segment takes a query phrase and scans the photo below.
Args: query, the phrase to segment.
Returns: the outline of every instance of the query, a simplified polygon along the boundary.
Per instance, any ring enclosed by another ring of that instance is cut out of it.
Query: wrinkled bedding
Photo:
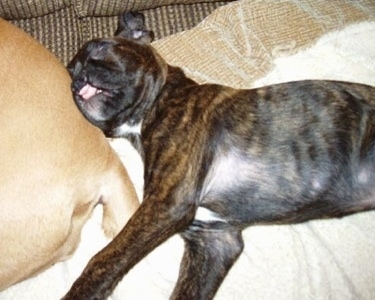
[[[215,82],[241,88],[255,87],[273,83],[303,79],[334,79],[359,82],[375,86],[375,5],[373,1],[269,1],[243,1],[232,3],[217,10],[198,26],[192,30],[155,42],[155,46],[169,63],[181,66],[189,76],[200,82]],[[245,249],[218,292],[216,299],[298,300],[311,299],[359,299],[368,300],[375,299],[375,212],[365,212],[340,219],[312,221],[296,225],[270,226],[254,226],[244,231]],[[101,231],[101,207],[97,207],[93,216],[83,229],[81,245],[71,259],[57,264],[43,273],[10,288],[0,294],[0,299],[59,299],[79,274],[90,257],[108,242]],[[132,270],[118,286],[110,299],[168,299],[177,276],[183,243],[176,235],[158,248]],[[110,141],[125,163],[140,196],[142,195],[142,161],[126,140],[115,139]]]

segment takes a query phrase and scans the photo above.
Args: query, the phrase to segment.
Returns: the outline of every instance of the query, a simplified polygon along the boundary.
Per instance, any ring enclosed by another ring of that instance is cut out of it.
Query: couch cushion
[[[71,4],[71,0],[52,0],[54,1],[46,0],[35,0],[31,1],[17,0],[0,0],[0,17],[4,18],[9,20],[14,19],[31,18],[41,16],[67,7]]]
[[[10,20],[11,23],[21,28],[25,32],[36,39],[52,52],[66,65],[80,46],[82,45],[82,29],[81,20],[75,17],[75,13],[73,5],[53,12],[39,17],[14,20]],[[102,30],[105,30],[105,26],[103,26]]]
[[[120,14],[127,11],[132,11],[149,9],[157,7],[162,6],[173,4],[189,4],[203,2],[215,2],[219,0],[162,0],[146,1],[142,0],[106,1],[99,1],[83,0],[81,1],[77,1],[79,5],[77,3],[77,13],[81,16],[111,16]]]
[[[112,36],[117,26],[117,12],[114,16],[92,17],[86,17],[76,18],[77,11],[82,13],[82,3],[80,8],[73,5],[52,12],[38,17],[19,19],[14,19],[9,12],[9,8],[14,6],[10,0],[0,0],[0,14],[5,14],[10,18],[12,23],[34,37],[51,51],[66,65],[71,59],[82,44],[88,40],[95,38]],[[212,1],[203,3],[181,4],[162,6],[152,9],[144,10],[147,26],[155,32],[155,39],[159,39],[169,35],[189,29],[196,25],[215,9],[228,3],[230,1]],[[7,5],[7,10],[2,10],[1,7],[7,1],[12,5]],[[18,0],[14,2],[20,4],[22,0]],[[102,6],[111,6],[108,3]],[[22,2],[24,7],[27,2]],[[17,17],[22,16],[18,13]],[[20,13],[20,9],[16,10]]]
[[[116,0],[102,1],[78,0],[55,0],[51,1],[47,0],[35,0],[31,1],[17,0],[0,0],[0,17],[9,20],[14,20],[38,17],[66,8],[72,5],[76,14],[80,17],[93,16],[114,16],[127,11],[144,10],[167,5],[176,4],[188,4],[204,2],[216,2],[220,0],[157,0],[153,1],[135,0],[114,1]]]

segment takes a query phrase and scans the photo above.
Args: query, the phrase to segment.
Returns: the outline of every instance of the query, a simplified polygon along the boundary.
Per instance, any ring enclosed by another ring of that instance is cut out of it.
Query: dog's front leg
[[[75,282],[69,291],[63,299],[85,300],[106,299],[112,292],[118,283],[129,270],[155,248],[174,234],[183,230],[190,224],[194,217],[195,209],[194,205],[188,205],[184,208],[184,204],[172,207],[169,201],[161,201],[154,196],[146,197],[143,202],[124,228],[107,247],[102,250],[91,259],[81,275]]]
[[[170,299],[177,300],[187,299],[202,300],[207,300],[212,299],[228,272],[243,250],[243,242],[241,232],[236,228],[219,223],[216,224],[192,225],[182,236],[185,242],[185,250],[180,268],[179,278],[172,295]]]

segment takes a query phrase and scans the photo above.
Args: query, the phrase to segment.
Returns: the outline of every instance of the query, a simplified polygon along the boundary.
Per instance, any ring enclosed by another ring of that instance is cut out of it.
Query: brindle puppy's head
[[[128,13],[119,18],[119,25],[114,38],[96,39],[89,42],[84,45],[69,64],[68,69],[73,80],[72,89],[75,101],[84,116],[92,123],[102,129],[107,136],[116,136],[116,128],[124,124],[131,126],[139,124],[145,114],[160,92],[165,82],[167,71],[167,64],[150,45],[154,34],[144,28],[144,15],[137,13]]]

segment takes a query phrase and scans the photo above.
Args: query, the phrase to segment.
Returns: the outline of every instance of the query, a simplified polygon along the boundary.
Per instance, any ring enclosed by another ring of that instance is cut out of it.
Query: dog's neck
[[[191,85],[199,85],[195,81],[186,76],[184,72],[181,68],[168,65],[168,73],[166,81],[162,90],[162,92],[166,90],[170,91],[168,90],[174,89],[177,87],[183,87]]]
[[[147,124],[148,117],[152,119],[152,107],[156,106],[158,102],[169,98],[170,94],[185,86],[198,84],[184,74],[183,70],[177,67],[168,66],[168,73],[166,81],[162,88],[160,92],[155,99],[149,100],[153,102],[151,106],[151,111],[144,112]],[[144,152],[141,135],[143,120],[132,124],[128,122],[121,125],[116,128],[111,130],[111,136],[120,137],[128,139],[144,160]]]

